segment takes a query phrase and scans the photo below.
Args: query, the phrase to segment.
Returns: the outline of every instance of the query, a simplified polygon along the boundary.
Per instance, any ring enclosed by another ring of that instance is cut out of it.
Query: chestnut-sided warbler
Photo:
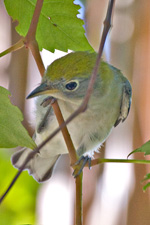
[[[93,91],[88,104],[87,110],[79,115],[67,125],[70,134],[78,155],[79,157],[86,156],[92,157],[95,151],[98,151],[103,142],[106,140],[112,129],[125,120],[129,112],[131,100],[131,86],[129,82],[122,74],[119,70],[105,62],[101,61]],[[44,140],[59,126],[51,105],[44,106],[44,100],[51,96],[57,99],[59,105],[63,115],[64,119],[66,119],[79,107],[83,100],[86,93],[90,78],[96,61],[97,53],[81,52],[74,52],[54,61],[46,70],[41,83],[36,89],[32,91],[28,98],[38,96],[36,100],[36,124],[34,138],[36,144],[39,145]],[[42,182],[50,178],[54,166],[60,155],[68,152],[63,138],[60,131],[55,137],[40,150],[29,162],[26,166],[30,173],[38,182]],[[32,150],[25,148],[13,154],[12,163],[19,169],[28,155]]]

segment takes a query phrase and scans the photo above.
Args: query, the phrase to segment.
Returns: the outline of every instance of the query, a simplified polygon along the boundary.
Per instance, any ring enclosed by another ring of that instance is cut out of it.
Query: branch
[[[36,40],[36,31],[39,19],[39,18],[43,3],[44,0],[37,0],[34,13],[32,19],[28,32],[25,38],[21,38],[18,42],[6,50],[1,53],[0,52],[0,57],[1,57],[9,53],[17,50],[25,46],[25,47],[30,49],[35,60],[41,75],[42,77],[44,74],[45,68],[42,60],[41,57],[39,50],[38,44]]]
[[[37,1],[34,12],[31,22],[28,32],[26,36],[27,40],[29,40],[29,43],[32,39],[34,41],[36,34],[37,27],[40,15],[44,0],[37,0]]]
[[[34,12],[32,19],[27,35],[26,35],[24,43],[26,47],[30,49],[35,60],[41,75],[42,77],[44,74],[45,68],[42,60],[41,57],[39,50],[38,44],[36,40],[36,31],[39,19],[39,18],[41,11],[43,3],[44,0],[37,0],[37,1]]]
[[[5,56],[5,55],[14,51],[16,51],[24,47],[24,38],[21,39],[15,44],[9,48],[4,51],[0,53],[0,57]]]
[[[3,200],[10,190],[20,175],[22,171],[21,171],[17,172],[17,173],[12,181],[5,192],[0,199],[0,204],[1,204]]]
[[[78,159],[78,157],[75,149],[71,138],[67,128],[65,125],[61,130],[62,133],[64,138],[65,142],[66,143],[70,158],[71,164],[71,165],[75,164],[75,163]],[[51,104],[53,108],[55,114],[57,118],[57,120],[60,126],[64,123],[64,121],[61,111],[57,102],[57,100],[54,100],[56,101],[52,104]]]
[[[115,0],[110,0],[108,6],[106,17],[104,21],[104,26],[102,34],[102,37],[100,43],[98,54],[96,61],[95,67],[94,67],[93,71],[88,87],[86,95],[82,104],[80,107],[81,112],[85,110],[87,107],[90,97],[92,93],[94,84],[96,80],[99,67],[103,51],[106,39],[109,31],[111,27],[111,22],[113,7],[115,3]]]
[[[40,54],[38,44],[36,40],[33,41],[28,43],[28,47],[31,51],[35,61],[36,61],[37,66],[39,70],[41,76],[43,76],[45,71],[45,68]],[[26,42],[25,45],[27,46]]]
[[[43,3],[43,0],[37,0],[37,3],[35,9],[30,26],[30,27],[25,39],[25,45],[30,49],[35,60],[41,75],[42,77],[44,74],[45,68],[40,54],[38,44],[35,38],[37,26],[39,18]],[[74,147],[68,131],[66,126],[63,126],[61,131],[62,131],[63,136],[68,149],[71,160],[71,164],[74,164],[77,160],[78,158]],[[52,105],[56,116],[59,124],[60,126],[63,122],[65,125],[64,120],[57,102],[55,101],[54,105],[53,103]]]
[[[82,186],[83,172],[81,172],[81,173],[76,179],[76,201],[75,216],[75,224],[78,225],[82,225]]]
[[[128,163],[143,164],[150,164],[150,160],[134,160],[130,159],[132,160],[128,159],[109,159],[103,158],[105,159],[101,158],[96,159],[91,161],[91,166],[93,166],[103,163],[108,163],[106,162],[113,163]]]

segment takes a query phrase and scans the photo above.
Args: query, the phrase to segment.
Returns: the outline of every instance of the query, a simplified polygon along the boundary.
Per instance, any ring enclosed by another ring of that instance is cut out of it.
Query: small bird
[[[130,109],[132,90],[129,82],[118,69],[107,63],[101,60],[96,81],[94,85],[93,91],[88,104],[87,110],[79,115],[67,125],[68,129],[76,150],[79,157],[88,159],[94,156],[94,152],[98,151],[103,142],[107,139],[113,127],[116,127],[119,123],[124,121],[127,117]],[[58,127],[58,123],[51,105],[47,103],[47,99],[56,98],[62,113],[65,120],[80,106],[84,99],[96,60],[97,53],[81,52],[74,52],[56,60],[48,66],[41,83],[36,89],[31,92],[27,98],[36,97],[36,110],[35,114],[36,120],[35,133],[33,137],[34,141],[38,145],[44,140]],[[54,166],[60,155],[68,153],[62,134],[59,132],[55,137],[40,150],[27,164],[25,169],[28,169],[29,173],[39,182],[45,181],[51,177]],[[12,162],[15,167],[20,168],[28,155],[33,150],[25,148],[17,152],[12,157]]]

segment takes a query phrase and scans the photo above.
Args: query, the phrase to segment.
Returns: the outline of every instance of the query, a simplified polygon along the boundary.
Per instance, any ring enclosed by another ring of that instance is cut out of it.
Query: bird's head
[[[92,72],[96,61],[97,53],[81,52],[75,52],[67,55],[54,61],[53,63],[49,65],[43,77],[42,82],[39,86],[30,93],[27,98],[30,98],[41,95],[48,95],[54,97],[58,99],[61,99],[69,101],[82,101],[85,95]],[[98,72],[103,74],[103,71],[100,70],[107,70],[108,65],[106,67],[104,62],[104,66],[101,66]],[[95,88],[100,82],[98,81],[102,78],[99,75],[95,84]]]

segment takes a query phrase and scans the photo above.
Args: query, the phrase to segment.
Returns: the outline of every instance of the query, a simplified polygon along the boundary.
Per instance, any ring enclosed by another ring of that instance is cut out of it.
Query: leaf
[[[132,154],[134,153],[141,152],[146,153],[143,155],[150,155],[150,141],[147,141],[146,143],[141,146],[141,147],[136,149],[130,153],[129,154],[127,158]]]
[[[10,95],[10,92],[6,89],[2,87],[0,87],[0,148],[13,148],[18,146],[27,147],[28,147],[32,149],[36,147],[35,143],[29,135],[27,131],[24,127],[21,122],[23,120],[23,116],[21,112],[16,106],[12,105],[8,96]]]
[[[143,186],[143,191],[145,192],[148,187],[150,187],[150,182],[147,183],[147,184]]]
[[[146,175],[142,181],[141,182],[145,181],[149,179],[150,179],[150,173],[146,174]]]
[[[146,181],[150,179],[150,173],[146,174],[146,175],[142,181],[141,180],[142,184],[145,180]],[[150,182],[147,182],[149,183],[145,183],[147,184],[143,186],[143,191],[145,192],[148,187],[150,187]]]
[[[73,0],[62,0],[64,1],[56,0],[44,0],[42,10],[40,15],[39,22],[37,27],[36,38],[39,45],[39,49],[41,50],[44,48],[52,52],[56,49],[67,52],[68,48],[75,51],[93,51],[85,36],[85,31],[83,27],[84,21],[76,17],[81,6],[73,4]],[[28,31],[31,21],[33,14],[35,8],[36,0],[4,0],[5,5],[8,13],[13,19],[18,21],[19,25],[16,28],[17,32],[21,35],[25,37]]]

